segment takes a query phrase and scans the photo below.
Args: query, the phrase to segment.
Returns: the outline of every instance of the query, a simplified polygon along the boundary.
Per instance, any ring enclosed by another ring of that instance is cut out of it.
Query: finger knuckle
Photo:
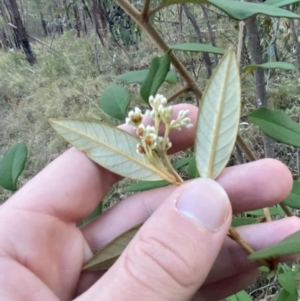
[[[172,246],[172,241],[167,241],[159,236],[149,235],[140,237],[139,241],[128,253],[126,261],[126,268],[129,274],[143,285],[148,283],[147,279],[161,281],[161,278],[166,279],[167,282],[185,288],[195,284],[194,275],[195,275],[194,270],[195,266],[190,263],[190,259],[183,251],[187,247],[184,247],[179,250]]]

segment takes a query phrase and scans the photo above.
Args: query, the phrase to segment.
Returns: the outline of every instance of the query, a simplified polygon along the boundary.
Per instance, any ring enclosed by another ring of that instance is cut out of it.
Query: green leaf
[[[209,0],[208,3],[210,3],[221,10],[234,19],[241,21],[249,18],[256,15],[265,15],[275,17],[282,17],[295,19],[299,19],[300,15],[294,13],[277,7],[263,4],[259,3],[254,3],[238,1],[220,0]]]
[[[300,253],[300,231],[298,231],[287,237],[283,240],[277,244],[266,248],[255,252],[249,255],[248,258],[251,260],[256,260],[265,258],[269,258],[283,255],[296,254]]]
[[[186,44],[181,44],[169,45],[170,48],[174,50],[186,51],[197,52],[203,52],[219,54],[224,54],[224,51],[219,48],[209,45],[205,44],[195,43],[184,43]]]
[[[145,80],[149,71],[149,69],[142,69],[144,70],[140,70],[127,72],[123,74],[116,77],[117,80],[120,81],[125,84],[131,84],[136,83],[143,84],[143,83]],[[165,79],[166,82],[173,83],[177,83],[177,74],[174,72],[173,71],[169,71]]]
[[[281,7],[289,5],[296,3],[300,2],[298,1],[300,0],[268,0],[264,2],[265,5],[269,5],[273,6],[273,5],[277,7]]]
[[[234,227],[242,226],[251,224],[255,224],[259,222],[257,218],[247,217],[234,217],[232,220],[231,226]]]
[[[196,127],[195,154],[198,170],[201,177],[215,179],[225,167],[231,155],[236,139],[239,124],[241,100],[241,90],[239,70],[234,51],[231,50],[225,54],[216,68],[204,92],[202,102],[199,110],[198,119]]]
[[[260,64],[256,64],[245,66],[243,69],[244,76],[249,73],[258,68],[267,69],[278,69],[289,70],[293,70],[295,69],[294,65],[284,62],[267,62],[269,63]]]
[[[141,96],[144,101],[148,103],[150,95],[155,96],[156,93],[164,81],[169,71],[171,62],[171,53],[169,52],[163,56],[154,58],[151,62],[149,71],[146,78],[141,87],[140,92]]]
[[[218,8],[234,19],[241,21],[248,19],[253,16],[258,15],[264,15],[276,17],[282,17],[295,19],[299,19],[300,15],[294,13],[283,9],[278,8],[277,6],[273,6],[260,3],[254,3],[238,1],[226,0],[167,0],[163,0],[160,6],[162,8],[173,4],[184,3],[210,4]]]
[[[89,222],[93,219],[100,215],[101,213],[102,215],[103,207],[103,201],[101,201],[92,213],[86,218],[82,221],[78,223],[77,222],[77,227],[81,227]]]
[[[284,289],[290,294],[292,295],[296,293],[297,291],[297,289],[295,281],[290,271],[285,273],[279,274],[278,279],[278,281],[282,287]]]
[[[278,215],[282,217],[286,216],[285,215],[281,208],[282,207],[270,207],[268,208],[271,215],[271,216]],[[264,212],[263,209],[256,209],[258,210],[249,211],[245,212],[245,214],[255,216],[264,216]]]
[[[15,191],[17,190],[17,181],[25,166],[27,158],[27,147],[25,143],[21,142],[21,143],[16,144],[7,150],[0,162],[0,186],[8,190]]]
[[[260,108],[260,109],[253,111],[249,116],[250,121],[256,125],[266,134],[276,140],[284,143],[289,144],[300,147],[300,124],[299,124],[291,119],[283,112],[279,110],[273,110],[266,108]]]
[[[252,298],[248,295],[246,291],[243,290],[241,291],[236,294],[238,301],[252,301]]]
[[[226,298],[227,301],[252,301],[251,297],[243,290],[239,292],[238,293]]]
[[[200,176],[198,171],[197,168],[196,161],[195,157],[192,157],[192,160],[190,160],[187,170],[189,178],[191,179],[198,178]]]
[[[174,181],[174,179],[169,178],[162,172],[158,170],[146,160],[146,158],[136,152],[136,145],[140,142],[137,138],[122,130],[103,123],[85,121],[67,120],[58,120],[52,119],[50,122],[52,126],[57,132],[78,149],[83,151],[94,161],[109,170],[122,176],[131,178],[137,180],[155,181],[164,179]]]
[[[138,231],[142,225],[138,225],[122,234],[115,239],[98,252],[89,260],[84,264],[83,270],[106,270],[112,266],[129,243]]]
[[[293,187],[291,192],[287,198],[283,201],[284,204],[292,208],[296,209],[300,209],[300,181],[294,181],[293,183]]]
[[[226,298],[225,300],[228,301],[238,301],[238,300],[235,294],[233,295],[232,295]]]
[[[277,298],[276,301],[298,301],[298,294],[296,293],[291,295],[291,294],[284,289],[282,289]]]
[[[193,161],[193,157],[186,157],[188,158],[183,158],[177,161],[177,162],[173,164],[174,169],[178,170],[179,169],[188,165],[189,164],[192,159]]]
[[[124,120],[126,116],[126,111],[130,102],[130,95],[128,91],[123,87],[115,84],[108,86],[103,92],[100,98],[100,106],[105,113],[112,117],[120,120]]]
[[[123,190],[126,192],[134,192],[145,191],[157,188],[164,187],[169,185],[171,184],[167,181],[163,180],[159,181],[140,181],[136,183],[132,184],[128,186]]]

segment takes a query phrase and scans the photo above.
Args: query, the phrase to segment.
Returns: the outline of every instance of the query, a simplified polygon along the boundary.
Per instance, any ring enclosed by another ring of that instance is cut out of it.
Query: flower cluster
[[[154,97],[150,95],[149,102],[151,109],[146,111],[145,114],[151,117],[154,121],[154,126],[146,126],[142,123],[143,115],[140,109],[136,107],[131,111],[129,113],[126,119],[126,123],[136,129],[136,132],[141,141],[137,146],[137,151],[139,154],[146,155],[149,160],[152,157],[153,151],[159,155],[166,153],[166,151],[172,147],[172,144],[169,139],[169,133],[171,129],[181,130],[182,127],[190,128],[193,126],[188,116],[189,110],[181,110],[175,120],[170,121],[173,111],[173,107],[167,105],[167,99],[163,96],[158,94]],[[165,126],[165,131],[164,136],[159,136],[159,127],[161,122],[163,122]]]

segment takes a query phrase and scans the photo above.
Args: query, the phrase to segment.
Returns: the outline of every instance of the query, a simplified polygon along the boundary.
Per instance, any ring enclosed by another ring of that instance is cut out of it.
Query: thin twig
[[[237,61],[239,67],[240,65],[241,57],[243,45],[244,28],[244,23],[245,22],[241,21],[239,23],[239,36],[238,40],[237,57]]]
[[[285,204],[281,203],[280,204],[281,208],[282,208],[286,215],[286,216],[290,217],[294,216],[292,212]]]
[[[264,216],[267,222],[271,222],[272,220],[269,208],[265,207],[264,209],[263,207]]]
[[[187,85],[183,87],[168,98],[167,102],[169,103],[181,95],[187,92],[191,91],[191,87],[188,85]]]
[[[239,147],[243,152],[246,156],[249,161],[252,162],[250,161],[255,161],[257,160],[255,156],[246,144],[242,137],[239,135],[238,134],[236,142]]]
[[[162,3],[162,4],[159,5],[152,10],[148,13],[148,17],[149,17],[156,13],[160,10],[164,8],[165,6],[166,8],[166,5]]]
[[[144,4],[143,9],[141,15],[142,19],[147,20],[148,16],[149,7],[150,3],[150,0],[144,0]]]
[[[235,229],[236,228],[230,227],[229,232],[229,237],[230,237],[235,241],[244,249],[250,254],[254,253],[255,252],[252,248],[239,234]],[[264,265],[268,267],[272,270],[273,270],[272,265],[272,263],[266,260],[263,259],[259,261],[262,265]]]

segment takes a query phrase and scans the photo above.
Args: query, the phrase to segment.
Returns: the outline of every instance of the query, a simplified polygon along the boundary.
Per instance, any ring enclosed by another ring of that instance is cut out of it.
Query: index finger
[[[113,184],[122,178],[121,177],[103,168],[92,161],[82,152],[72,147],[56,159],[31,180],[5,203],[6,206],[38,212],[55,216],[64,221],[75,223],[82,220],[90,214],[98,204],[101,199],[105,196]],[[194,128],[189,129],[183,128],[179,136],[177,131],[171,132],[170,139],[173,143],[172,152],[176,152],[189,147],[193,145],[194,139]],[[194,106],[187,104],[179,104],[174,107],[173,117],[177,116],[179,111],[189,109],[190,113],[189,116],[193,125],[196,122],[198,109]],[[124,130],[134,132],[126,125],[121,125]]]

